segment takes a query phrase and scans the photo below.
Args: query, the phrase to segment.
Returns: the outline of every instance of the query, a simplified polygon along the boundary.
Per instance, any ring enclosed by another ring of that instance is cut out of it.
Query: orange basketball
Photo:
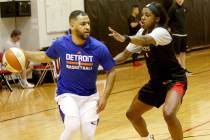
[[[26,62],[26,58],[24,53],[20,48],[12,47],[14,48],[10,48],[6,50],[3,56],[3,61],[2,59],[3,66],[5,69],[11,72],[16,73],[20,72],[25,69],[27,61]]]

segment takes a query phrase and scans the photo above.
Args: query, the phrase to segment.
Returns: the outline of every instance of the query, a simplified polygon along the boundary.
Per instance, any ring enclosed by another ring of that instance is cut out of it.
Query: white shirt
[[[155,40],[156,44],[155,46],[164,46],[170,43],[171,43],[172,39],[171,35],[170,34],[165,28],[161,27],[158,27],[154,29],[151,33],[147,34],[148,35],[150,36]],[[142,50],[142,46],[138,46],[131,43],[129,43],[126,48],[128,51],[133,53],[137,52],[141,52]],[[142,28],[137,32],[136,36],[142,36],[144,29]]]
[[[11,39],[8,39],[5,44],[4,47],[4,51],[10,48],[15,47],[20,48],[20,42],[19,41],[14,43],[14,42],[11,41]]]

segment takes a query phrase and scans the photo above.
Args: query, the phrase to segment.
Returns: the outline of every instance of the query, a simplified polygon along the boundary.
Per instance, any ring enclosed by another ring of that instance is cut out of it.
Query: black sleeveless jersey
[[[181,81],[185,82],[187,81],[185,73],[185,70],[181,67],[176,58],[174,50],[172,46],[172,43],[169,44],[164,46],[156,46],[152,45],[144,47],[143,48],[143,53],[145,57],[146,61],[146,63],[151,80],[161,82],[168,81],[166,80]]]

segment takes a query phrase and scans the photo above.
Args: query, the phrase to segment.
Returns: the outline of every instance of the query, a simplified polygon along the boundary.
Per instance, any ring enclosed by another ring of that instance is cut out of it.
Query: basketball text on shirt
[[[93,62],[93,56],[83,55],[82,56],[80,52],[76,53],[78,54],[66,54],[66,68],[71,69],[86,70],[92,70]]]

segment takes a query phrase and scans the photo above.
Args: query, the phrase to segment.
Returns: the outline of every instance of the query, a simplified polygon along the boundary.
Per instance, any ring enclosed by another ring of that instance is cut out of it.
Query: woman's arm
[[[127,60],[127,58],[129,58],[132,54],[132,52],[130,52],[126,49],[124,49],[124,51],[118,54],[114,57],[114,59],[116,63],[116,64],[120,64]]]
[[[156,43],[154,39],[150,36],[149,35],[135,36],[137,35],[133,36],[130,36],[122,35],[117,32],[110,27],[109,26],[109,31],[112,32],[108,35],[114,37],[117,41],[122,42],[128,42],[139,46],[152,45],[150,44],[155,45],[156,45]]]

